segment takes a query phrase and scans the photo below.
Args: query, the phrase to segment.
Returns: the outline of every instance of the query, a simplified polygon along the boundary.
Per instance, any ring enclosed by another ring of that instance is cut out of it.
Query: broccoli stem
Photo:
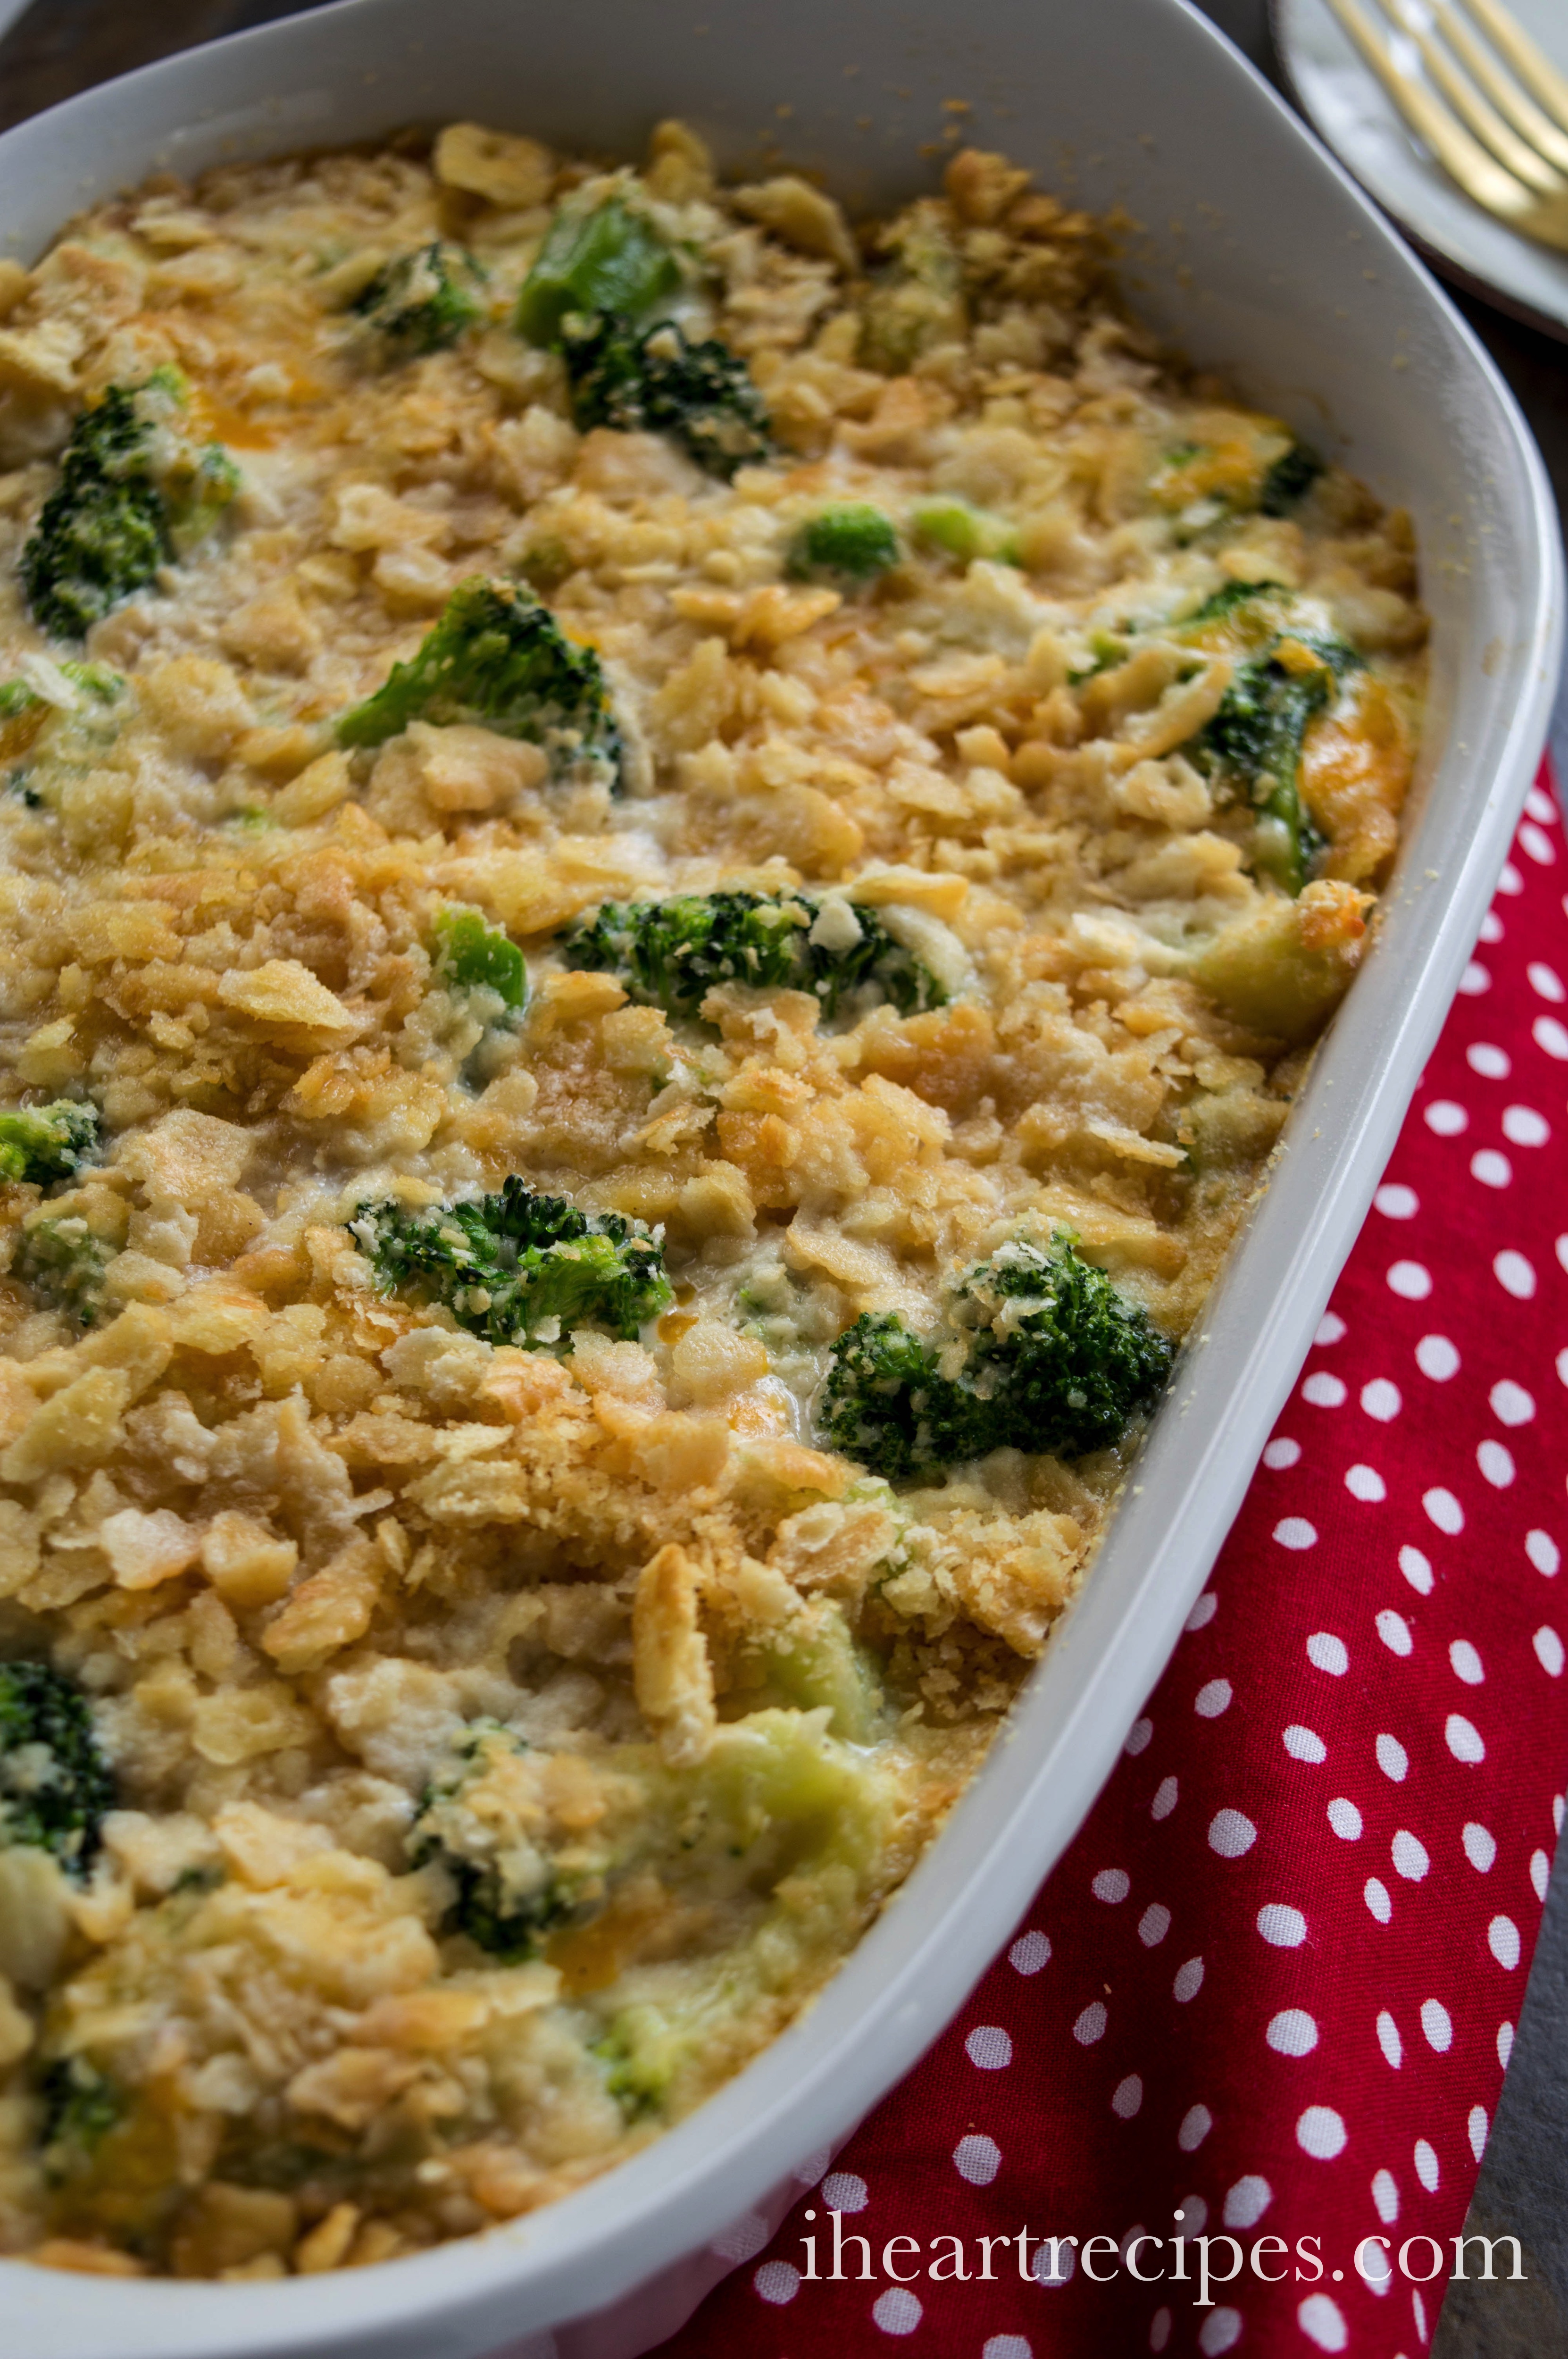
[[[1017,533],[1007,520],[951,496],[925,500],[912,512],[911,527],[918,541],[940,550],[966,565],[980,559],[1015,565],[1021,564]]]
[[[892,523],[881,511],[867,503],[840,503],[819,511],[801,527],[791,544],[786,569],[794,578],[826,580],[853,588],[873,581],[899,560],[899,540]]]
[[[480,990],[494,994],[506,1013],[521,1014],[527,1001],[527,973],[523,952],[503,929],[490,927],[480,910],[455,907],[438,912],[433,927],[437,948],[436,978],[449,988],[466,993]]]
[[[520,293],[514,320],[518,334],[539,345],[556,341],[567,314],[605,312],[633,321],[678,288],[681,278],[680,263],[653,224],[617,196],[590,212],[558,210]]]

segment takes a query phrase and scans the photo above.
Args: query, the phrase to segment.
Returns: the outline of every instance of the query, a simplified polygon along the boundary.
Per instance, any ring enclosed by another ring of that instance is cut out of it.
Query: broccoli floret
[[[39,2138],[40,2156],[48,2181],[56,2186],[78,2175],[91,2161],[100,2143],[122,2118],[125,2109],[124,2097],[113,2082],[84,2057],[77,2055],[48,2064],[39,2081],[44,2114]]]
[[[979,1457],[1001,1448],[1076,1457],[1117,1442],[1137,1412],[1150,1405],[1167,1377],[1174,1353],[1168,1338],[1094,1266],[1082,1259],[1071,1237],[1060,1234],[1047,1249],[1016,1242],[968,1274],[951,1299],[945,1330],[931,1343],[914,1335],[895,1314],[864,1314],[835,1343],[824,1392],[820,1428],[829,1446],[892,1478]]]
[[[889,1478],[909,1475],[924,1468],[967,1461],[997,1445],[986,1440],[988,1408],[960,1384],[942,1375],[939,1351],[917,1338],[895,1313],[864,1313],[835,1343],[818,1423],[823,1440],[833,1449]]]
[[[1290,600],[1274,585],[1232,582],[1209,597],[1185,628],[1195,635],[1217,623],[1227,624],[1249,651],[1238,663],[1214,718],[1184,750],[1204,774],[1249,799],[1258,813],[1253,849],[1254,865],[1292,896],[1299,895],[1325,842],[1300,795],[1303,745],[1313,720],[1332,701],[1338,681],[1361,660],[1352,647],[1329,634],[1292,627]]]
[[[1267,471],[1260,499],[1260,508],[1264,515],[1274,517],[1285,516],[1300,501],[1325,471],[1325,463],[1318,453],[1305,443],[1296,442]]]
[[[485,274],[474,257],[460,246],[436,239],[415,252],[389,260],[353,302],[352,310],[380,341],[388,359],[399,362],[438,352],[450,346],[484,312]]]
[[[483,992],[495,995],[503,1011],[519,1016],[525,1007],[528,990],[526,965],[522,951],[503,929],[491,927],[479,910],[464,908],[450,908],[438,912],[433,926],[437,951],[435,974],[449,989],[462,993]]]
[[[470,723],[544,746],[561,771],[585,762],[612,778],[618,777],[622,745],[599,659],[593,649],[568,641],[551,614],[526,587],[479,575],[460,584],[413,659],[395,666],[382,689],[339,718],[338,741],[348,747],[377,746],[417,720],[436,724]]]
[[[554,342],[568,314],[611,313],[627,321],[637,319],[678,288],[682,275],[678,260],[653,224],[617,196],[589,212],[558,211],[520,294],[514,321],[518,333],[538,345]]]
[[[97,1149],[99,1119],[94,1106],[60,1100],[49,1105],[0,1112],[0,1181],[29,1181],[45,1184],[70,1174]]]
[[[544,1935],[574,1916],[596,1879],[562,1873],[523,1831],[527,1807],[507,1809],[507,1765],[530,1751],[524,1740],[501,1723],[478,1723],[471,1726],[457,1745],[460,1766],[454,1776],[426,1788],[406,1843],[413,1866],[438,1861],[454,1881],[458,1895],[447,1915],[445,1930],[464,1935],[503,1963],[518,1963],[537,1954]],[[476,1790],[490,1783],[489,1796]]]
[[[1260,814],[1255,846],[1255,862],[1294,897],[1303,888],[1312,862],[1325,843],[1303,803],[1299,789],[1299,769],[1306,729],[1329,699],[1331,677],[1325,670],[1290,673],[1271,658],[1239,664],[1219,707],[1199,739],[1203,767],[1244,788]]]
[[[103,1817],[115,1803],[114,1780],[97,1742],[86,1701],[76,1688],[43,1662],[0,1662],[0,1847],[28,1845],[47,1850],[69,1876],[81,1881],[99,1848]]]
[[[724,983],[738,983],[758,988],[788,987],[814,994],[830,1016],[847,998],[865,987],[874,987],[903,1015],[944,1005],[947,995],[936,976],[896,937],[872,908],[838,900],[824,903],[793,892],[771,897],[743,891],[723,891],[706,896],[680,896],[660,902],[606,905],[561,937],[561,955],[572,966],[611,972],[633,997],[683,1014],[696,1013],[709,990]]]
[[[989,1394],[993,1416],[991,1446],[1077,1456],[1116,1444],[1135,1413],[1151,1403],[1168,1377],[1174,1353],[1170,1341],[1100,1268],[1083,1258],[1071,1237],[1058,1234],[1048,1249],[1016,1241],[968,1274],[954,1300],[953,1316],[976,1335],[967,1375],[982,1396]]]
[[[59,482],[46,502],[20,559],[21,577],[33,614],[43,629],[60,638],[80,638],[116,604],[152,580],[164,563],[188,554],[211,528],[238,489],[238,471],[219,446],[193,444],[185,422],[189,397],[182,378],[173,369],[161,369],[138,386],[114,386],[78,419],[62,457]]]
[[[867,503],[842,503],[825,508],[806,522],[793,538],[786,567],[794,578],[826,580],[851,587],[870,582],[899,561],[899,543],[894,526],[881,511]]]
[[[670,435],[706,471],[727,481],[744,464],[759,463],[769,455],[767,412],[744,363],[715,339],[689,344],[679,327],[665,321],[642,333],[613,313],[571,313],[562,321],[562,347],[570,384],[575,421],[582,431],[600,425],[622,431],[648,430]]]
[[[446,1306],[464,1327],[493,1343],[530,1347],[557,1343],[579,1324],[594,1323],[629,1340],[674,1300],[656,1239],[614,1213],[587,1215],[564,1199],[537,1193],[514,1174],[499,1193],[416,1212],[389,1201],[362,1207],[350,1224],[387,1293],[399,1289]]]
[[[924,502],[912,512],[911,525],[917,540],[929,547],[937,549],[966,565],[980,559],[1017,565],[1021,562],[1016,529],[1004,519],[957,498],[945,497]]]
[[[103,1309],[103,1282],[115,1249],[92,1230],[86,1219],[78,1213],[51,1214],[27,1223],[13,1266],[14,1273],[48,1305],[64,1311],[80,1328],[93,1325]]]

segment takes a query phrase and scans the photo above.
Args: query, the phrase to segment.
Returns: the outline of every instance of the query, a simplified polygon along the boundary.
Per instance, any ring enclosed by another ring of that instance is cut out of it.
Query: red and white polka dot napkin
[[[1471,964],[1355,1253],[1188,1631],[1087,1823],[957,2021],[801,2198],[765,2251],[762,2239],[664,2352],[666,2359],[866,2359],[899,2347],[945,2359],[1107,2359],[1107,2354],[1332,2352],[1412,2359],[1429,2343],[1513,2038],[1563,1810],[1568,1723],[1561,1582],[1568,1338],[1568,1206],[1560,1152],[1568,1132],[1568,853],[1543,772]]]

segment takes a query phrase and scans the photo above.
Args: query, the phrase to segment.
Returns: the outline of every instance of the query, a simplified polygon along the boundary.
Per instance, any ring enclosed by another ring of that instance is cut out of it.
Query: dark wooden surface
[[[1432,2359],[1568,2359],[1568,1848],[1565,1844],[1554,1875],[1512,2060],[1473,2205],[1470,2225],[1482,2234],[1518,2234],[1525,2245],[1528,2279],[1522,2286],[1473,2284],[1450,2289],[1439,2326]],[[0,130],[94,84],[198,43],[300,11],[300,0],[37,0],[0,42]],[[1455,291],[1455,299],[1509,380],[1541,445],[1563,513],[1568,516],[1568,344],[1543,334],[1472,296]],[[1207,12],[1271,80],[1281,81],[1268,30],[1267,0],[1199,0]],[[1561,774],[1568,784],[1568,700],[1561,696],[1554,734]]]

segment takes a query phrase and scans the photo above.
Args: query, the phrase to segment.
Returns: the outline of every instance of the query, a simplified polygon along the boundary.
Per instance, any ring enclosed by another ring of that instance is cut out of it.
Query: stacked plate
[[[1439,269],[1559,337],[1568,338],[1568,254],[1555,253],[1507,228],[1465,197],[1409,131],[1336,19],[1326,0],[1271,0],[1275,40],[1292,92],[1321,136]],[[1509,0],[1514,16],[1553,61],[1568,71],[1568,10],[1562,0]],[[1406,37],[1391,32],[1389,46],[1398,66],[1418,82],[1425,79],[1416,45]],[[1411,16],[1429,22],[1423,0],[1405,0]]]

